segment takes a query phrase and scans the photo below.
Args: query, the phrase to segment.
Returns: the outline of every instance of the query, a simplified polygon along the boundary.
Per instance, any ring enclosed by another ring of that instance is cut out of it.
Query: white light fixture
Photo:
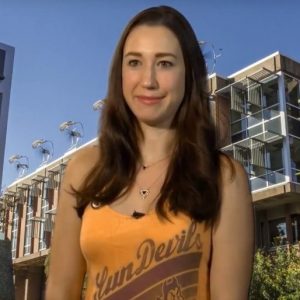
[[[59,127],[59,130],[62,132],[66,132],[70,141],[70,146],[68,150],[70,150],[77,147],[79,143],[80,139],[82,139],[84,135],[83,123],[76,121],[66,121],[62,123],[61,123]]]
[[[57,181],[55,180],[55,176],[57,173],[58,172],[48,171],[48,174],[47,179],[48,177],[47,184],[47,188],[50,189],[55,189],[57,185]]]
[[[41,156],[41,158],[42,162],[41,162],[40,166],[47,164],[49,161],[53,156],[54,150],[54,146],[52,142],[52,141],[47,140],[43,139],[38,139],[32,142],[32,148],[38,150]]]
[[[206,64],[208,75],[210,75],[214,73],[217,61],[217,60],[222,54],[222,48],[220,48],[216,51],[214,44],[207,41],[204,41],[200,40],[198,42],[203,54]],[[218,54],[217,52],[218,50]]]
[[[99,110],[97,111],[101,111],[103,108],[105,104],[105,100],[107,99],[100,99],[93,103],[93,110],[95,111]]]
[[[34,180],[30,187],[30,196],[33,197],[38,197],[40,193],[39,185],[38,187],[39,182],[35,181]]]
[[[16,155],[12,155],[9,159],[9,163],[15,165],[18,172],[18,178],[20,178],[24,176],[28,170],[29,168],[29,162],[28,157],[23,155],[15,154]]]

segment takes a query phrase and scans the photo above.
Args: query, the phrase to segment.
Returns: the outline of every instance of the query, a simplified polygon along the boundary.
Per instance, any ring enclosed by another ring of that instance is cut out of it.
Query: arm
[[[96,151],[90,148],[82,150],[74,155],[68,163],[61,186],[57,213],[55,221],[55,225],[51,248],[51,255],[49,272],[49,276],[47,281],[46,300],[80,299],[83,280],[86,269],[86,265],[80,249],[80,238],[81,220],[78,216],[74,208],[76,204],[76,198],[70,193],[72,185],[77,190],[91,166],[91,157],[95,157],[91,151]]]
[[[219,217],[214,227],[213,234],[213,248],[211,272],[211,300],[244,300],[248,299],[248,291],[251,278],[254,247],[254,227],[252,198],[248,186],[248,181],[246,173],[243,167],[238,163],[233,160],[233,164],[235,171],[235,176],[231,178],[229,163],[222,159],[221,201],[221,209]]]

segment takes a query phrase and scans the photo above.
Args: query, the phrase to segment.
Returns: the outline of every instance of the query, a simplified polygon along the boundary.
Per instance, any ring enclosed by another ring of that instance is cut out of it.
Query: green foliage
[[[49,270],[50,258],[50,250],[49,252],[45,259],[44,264],[44,272],[46,280],[48,279]]]
[[[282,247],[278,246],[274,252],[265,252],[260,249],[256,251],[255,257],[253,273],[249,300],[273,300],[277,299],[284,300],[300,300],[300,254],[298,249],[294,247]]]

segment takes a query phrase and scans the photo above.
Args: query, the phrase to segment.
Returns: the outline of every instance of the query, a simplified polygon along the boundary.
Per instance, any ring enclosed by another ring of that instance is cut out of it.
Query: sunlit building
[[[215,74],[210,76],[209,81],[212,109],[218,130],[220,146],[243,164],[248,174],[256,213],[256,242],[259,247],[273,247],[275,241],[279,244],[296,244],[300,239],[300,63],[278,53],[275,53],[227,77],[223,77]],[[44,265],[50,247],[60,186],[64,171],[67,162],[77,150],[73,149],[55,161],[44,166],[23,178],[17,180],[8,187],[1,200],[1,216],[5,237],[11,240],[16,294],[16,299],[43,299],[45,284]],[[95,139],[87,144],[97,144]]]
[[[11,240],[14,271],[14,278],[16,295],[16,299],[26,299],[30,300],[43,299],[45,288],[45,271],[44,266],[47,255],[48,257],[51,240],[51,236],[55,220],[55,215],[58,202],[58,195],[65,167],[68,161],[76,151],[83,147],[96,143],[95,139],[76,149],[71,150],[61,157],[50,163],[39,168],[34,172],[22,178],[18,179],[9,186],[0,199],[1,211],[1,217],[5,224],[4,229],[4,233],[5,237]]]
[[[213,95],[213,100],[221,144],[224,150],[243,164],[248,174],[256,212],[256,242],[259,247],[271,247],[276,244],[297,243],[300,239],[300,83],[300,63],[277,52],[225,78],[217,75],[210,76],[210,88]]]

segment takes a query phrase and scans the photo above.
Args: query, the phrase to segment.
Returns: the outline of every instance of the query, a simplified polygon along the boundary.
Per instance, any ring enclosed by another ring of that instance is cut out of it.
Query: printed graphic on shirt
[[[163,243],[158,244],[152,239],[146,239],[138,246],[136,254],[132,261],[125,265],[115,272],[110,272],[109,268],[105,265],[98,273],[95,280],[97,289],[93,296],[93,300],[118,300],[122,299],[149,300],[173,300],[196,299],[199,279],[198,272],[202,254],[202,247],[200,235],[197,231],[197,224],[193,221],[188,229],[181,232]]]

